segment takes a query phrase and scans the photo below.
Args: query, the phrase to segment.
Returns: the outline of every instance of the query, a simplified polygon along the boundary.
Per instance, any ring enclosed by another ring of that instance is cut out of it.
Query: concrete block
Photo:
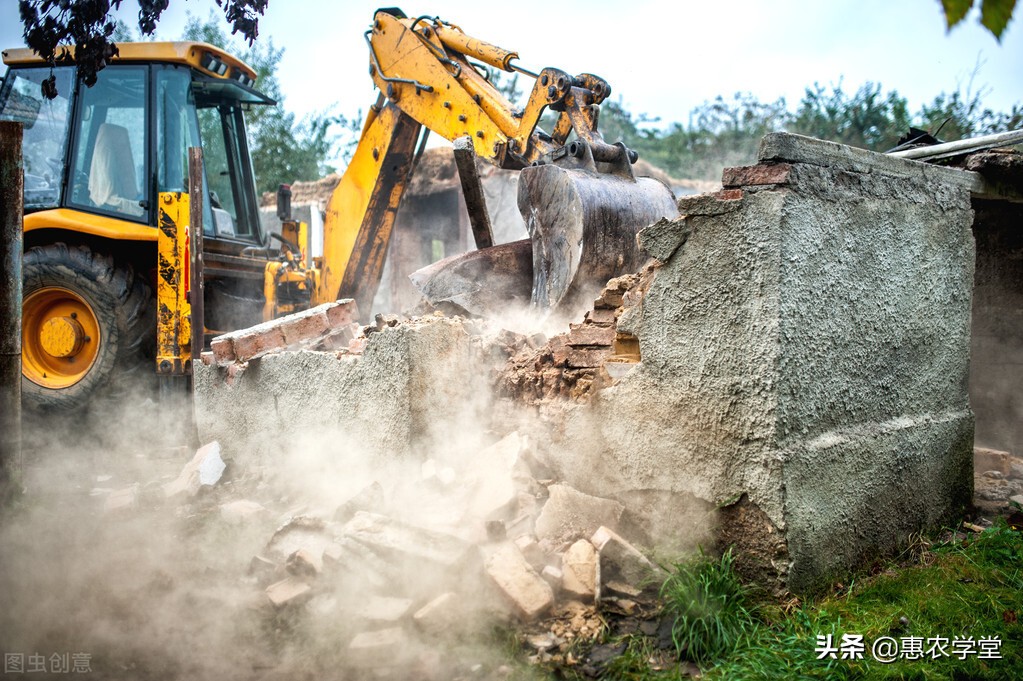
[[[177,479],[164,485],[164,494],[166,498],[195,496],[202,486],[211,486],[217,483],[226,467],[221,456],[221,450],[220,445],[216,440],[199,448],[192,459],[183,468]]]
[[[456,536],[416,527],[379,514],[360,511],[343,528],[345,537],[368,546],[381,555],[408,565],[414,565],[418,562],[448,569],[457,567],[468,561],[472,545]]]
[[[636,548],[608,527],[600,527],[591,538],[592,545],[596,548],[599,557],[598,574],[603,583],[618,581],[645,590],[656,590],[667,575],[664,570],[650,561]]]
[[[552,589],[556,591],[561,588],[564,575],[562,570],[552,565],[547,565],[542,568],[541,577],[550,585]]]
[[[584,494],[567,485],[555,484],[548,487],[549,497],[536,521],[536,536],[540,539],[546,539],[554,542],[574,540],[581,537],[589,537],[602,526],[616,528],[624,509],[623,505],[616,501]]]
[[[237,500],[225,503],[220,506],[220,515],[223,520],[228,523],[237,525],[246,523],[251,521],[266,514],[266,509],[260,504],[254,501],[248,500]]]
[[[355,636],[348,646],[345,662],[353,666],[365,668],[379,668],[391,666],[403,660],[408,651],[409,645],[406,635],[401,627],[393,627],[376,631],[363,632]]]
[[[592,602],[596,598],[600,582],[598,554],[593,544],[584,539],[580,539],[569,547],[565,552],[562,559],[562,571],[563,575],[562,586],[563,591],[573,597]]]
[[[299,516],[292,519],[277,529],[269,541],[264,552],[267,557],[282,562],[297,551],[304,549],[314,555],[322,556],[324,550],[334,542],[333,534],[327,530],[326,523],[320,519],[306,516]]]
[[[289,576],[284,579],[274,583],[267,587],[265,591],[270,602],[276,607],[281,607],[289,604],[293,605],[302,603],[310,597],[311,593],[311,588],[309,584],[293,576]]]
[[[546,564],[546,557],[539,544],[533,536],[529,535],[523,535],[515,538],[514,543],[524,557],[535,569],[540,570]]]
[[[407,618],[412,609],[413,599],[404,598],[377,596],[372,596],[356,603],[349,613],[354,619],[369,623],[375,626],[386,625],[394,626]]]
[[[554,594],[549,584],[537,574],[514,544],[504,544],[487,557],[484,567],[486,574],[497,587],[518,617],[527,621],[535,619],[546,612],[554,602]]]
[[[304,579],[315,579],[323,570],[323,551],[317,552],[315,550],[303,548],[295,551],[289,555],[285,562],[285,568],[287,572],[297,577]]]
[[[334,514],[334,521],[343,523],[348,521],[359,511],[372,511],[381,509],[386,501],[383,488],[379,482],[375,481],[362,489],[337,508]]]
[[[130,510],[138,507],[139,497],[139,489],[138,485],[133,485],[128,487],[113,491],[107,497],[104,503],[104,512],[120,512]]]
[[[421,630],[428,633],[441,635],[465,627],[465,613],[462,607],[460,598],[453,592],[445,592],[432,600],[416,612],[412,618],[415,625]]]

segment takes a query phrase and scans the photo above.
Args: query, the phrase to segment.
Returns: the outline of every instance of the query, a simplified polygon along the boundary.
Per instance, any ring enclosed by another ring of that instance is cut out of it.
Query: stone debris
[[[552,565],[542,567],[541,576],[554,590],[560,589],[563,581],[563,574],[562,570]]]
[[[351,616],[358,620],[367,622],[373,625],[395,625],[406,619],[412,611],[414,600],[405,598],[378,596],[373,596],[361,602],[350,611]]]
[[[523,535],[516,538],[514,542],[526,560],[537,570],[542,570],[545,565],[547,559],[539,544],[532,535]]]
[[[216,337],[211,342],[212,359],[215,364],[224,366],[237,362],[246,362],[263,356],[272,352],[309,346],[335,334],[338,329],[345,329],[358,319],[358,311],[354,300],[347,299],[329,303]]]
[[[164,486],[164,494],[167,498],[195,496],[200,490],[202,486],[213,486],[219,481],[225,469],[226,465],[221,457],[221,447],[218,442],[214,441],[199,448],[191,461],[186,464],[177,478]]]
[[[616,501],[584,494],[565,484],[549,485],[549,498],[536,521],[536,536],[554,542],[571,541],[583,537],[589,537],[602,526],[617,528],[625,506]]]
[[[313,579],[323,572],[323,561],[322,552],[318,553],[308,549],[298,549],[288,556],[285,562],[285,568],[287,572],[295,576],[305,579]]]
[[[593,602],[597,596],[597,590],[600,583],[598,555],[596,550],[590,542],[584,539],[580,539],[569,547],[564,554],[562,560],[562,590],[569,596],[578,598],[585,602]]]
[[[284,579],[274,583],[267,587],[265,591],[272,605],[276,607],[281,607],[287,604],[295,604],[303,602],[308,599],[311,594],[311,586],[304,581],[293,576],[289,576]]]
[[[258,517],[265,515],[266,511],[265,507],[254,501],[241,499],[229,502],[220,505],[220,516],[226,523],[237,525],[249,522]]]
[[[334,521],[342,523],[347,522],[359,511],[370,511],[381,508],[385,502],[383,487],[375,481],[365,487],[336,509],[334,516]]]
[[[323,520],[307,516],[299,516],[292,519],[280,527],[271,538],[266,547],[265,554],[272,559],[282,562],[297,551],[304,549],[311,554],[322,556],[325,549],[334,542],[334,537],[327,529],[327,525]]]
[[[654,564],[632,545],[609,528],[601,526],[592,536],[591,542],[599,554],[599,574],[604,583],[612,581],[624,582],[629,585],[643,589],[658,588],[666,575],[663,569]]]
[[[471,548],[470,544],[456,536],[416,527],[379,514],[360,511],[344,526],[343,532],[347,538],[364,544],[383,556],[403,564],[426,563],[445,568],[454,568],[467,562]]]
[[[458,594],[449,591],[438,596],[417,611],[412,618],[414,623],[419,629],[432,634],[441,634],[461,628],[465,624],[464,611],[460,604]]]
[[[352,640],[347,649],[346,662],[359,667],[384,667],[393,665],[401,661],[408,652],[408,643],[407,636],[401,627],[392,627],[380,630],[359,633]]]
[[[551,587],[529,564],[515,545],[510,543],[502,545],[490,554],[485,561],[485,572],[511,606],[515,614],[523,620],[530,621],[546,612],[554,602],[554,595]]]
[[[119,512],[133,509],[138,507],[139,501],[139,486],[136,484],[128,487],[113,491],[108,495],[104,503],[104,512]]]

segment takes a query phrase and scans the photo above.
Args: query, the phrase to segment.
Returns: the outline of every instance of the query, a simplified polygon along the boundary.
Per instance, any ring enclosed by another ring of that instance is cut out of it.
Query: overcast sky
[[[574,73],[591,72],[604,77],[629,111],[658,117],[664,122],[687,121],[691,109],[719,95],[749,92],[767,102],[783,96],[794,109],[807,85],[817,82],[827,86],[841,81],[847,93],[872,80],[907,97],[913,112],[937,94],[968,87],[972,76],[974,90],[981,88],[987,106],[1002,111],[1023,100],[1023,38],[1017,17],[998,41],[978,24],[976,11],[948,34],[938,0],[733,0],[726,2],[679,0],[517,0],[513,2],[438,0],[407,0],[401,8],[410,15],[430,14],[460,25],[470,35],[519,52],[521,65],[536,70],[549,65]],[[288,108],[300,115],[330,108],[352,117],[374,100],[363,34],[381,0],[272,0],[260,24],[260,40],[271,39],[285,50],[279,74]],[[189,13],[206,19],[215,0],[172,0],[156,32],[161,39],[178,39]],[[23,45],[16,0],[0,0],[0,47]],[[137,3],[125,0],[118,15],[130,25],[137,21]]]

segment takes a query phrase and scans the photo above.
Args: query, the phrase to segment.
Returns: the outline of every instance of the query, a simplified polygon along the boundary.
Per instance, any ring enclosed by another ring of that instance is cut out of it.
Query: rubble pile
[[[437,649],[450,650],[450,642],[488,636],[494,625],[514,626],[534,663],[590,664],[582,651],[606,634],[610,621],[629,620],[633,628],[659,616],[654,600],[665,572],[619,534],[624,507],[617,501],[588,495],[566,484],[533,476],[547,473],[530,439],[514,432],[482,450],[469,465],[461,466],[431,459],[422,462],[417,476],[376,480],[332,509],[313,511],[303,508],[290,512],[253,555],[245,578],[262,601],[262,617],[274,621],[289,620],[292,627],[329,627],[343,649],[344,664],[399,676],[414,668],[416,678],[447,678],[459,660],[437,658]],[[226,525],[266,523],[275,504],[265,485],[250,489],[236,483],[229,489],[192,485],[169,499],[194,505],[215,503]],[[220,448],[211,442],[185,466],[181,479],[194,480],[199,466]]]
[[[615,378],[640,362],[639,342],[636,336],[618,330],[618,321],[626,310],[638,304],[645,290],[645,283],[651,271],[649,266],[638,274],[628,274],[610,280],[585,316],[582,323],[569,325],[570,332],[554,336],[543,346],[526,348],[511,358],[498,380],[498,394],[536,406],[555,397],[584,401],[596,390],[611,384]]]
[[[1023,459],[1008,452],[978,447],[974,449],[974,505],[983,513],[995,515],[1006,515],[1023,511]]]

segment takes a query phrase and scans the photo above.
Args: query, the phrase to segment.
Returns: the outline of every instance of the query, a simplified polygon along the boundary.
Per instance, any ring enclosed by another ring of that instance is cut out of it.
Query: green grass
[[[733,576],[731,553],[714,562],[704,557],[677,565],[661,591],[666,611],[675,615],[674,639],[683,659],[698,661],[706,680],[783,679],[889,679],[924,680],[1023,679],[1023,624],[1016,619],[1023,608],[1023,534],[1002,522],[977,535],[933,545],[920,538],[904,555],[821,596],[802,603],[781,604],[750,592]],[[872,659],[871,644],[885,635],[894,639],[920,638],[925,652],[930,646],[929,638],[1000,638],[999,659],[981,659],[977,656],[904,659],[885,664]],[[679,665],[650,664],[658,655],[650,638],[637,634],[615,639],[627,644],[625,653],[610,663],[602,678],[630,680],[682,678]],[[832,635],[832,645],[839,648],[844,634],[862,635],[865,645],[862,660],[817,659],[818,636]],[[561,670],[561,677],[575,677]]]
[[[714,662],[730,654],[755,631],[754,608],[750,603],[747,590],[732,569],[734,558],[729,549],[719,560],[711,560],[702,554],[697,560],[676,564],[673,572],[662,586],[660,594],[665,606],[665,612],[674,618],[672,638],[679,655],[700,665]]]

